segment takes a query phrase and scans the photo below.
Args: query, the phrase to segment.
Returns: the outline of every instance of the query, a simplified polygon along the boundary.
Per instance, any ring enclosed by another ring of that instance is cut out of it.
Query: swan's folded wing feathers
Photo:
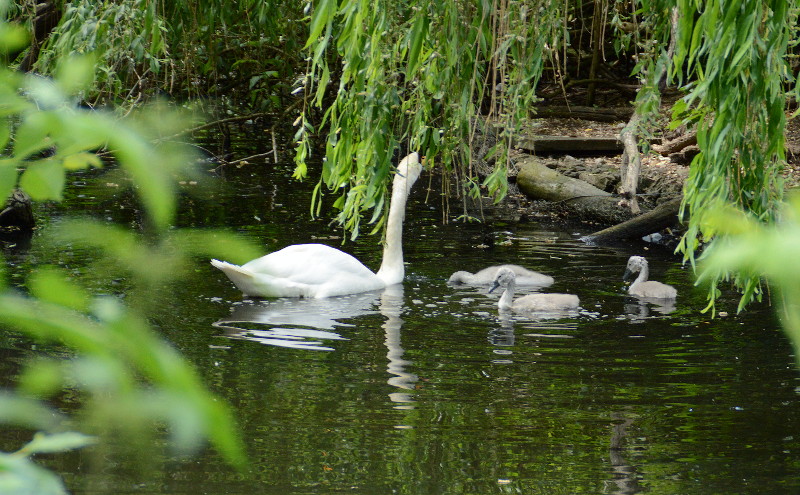
[[[267,273],[278,278],[284,278],[298,283],[317,284],[323,283],[343,271],[358,276],[368,276],[374,274],[354,257],[337,249],[321,244],[300,244],[289,246],[247,263],[243,267],[257,273]]]
[[[252,294],[281,297],[327,297],[352,293],[356,288],[360,291],[374,290],[383,286],[375,274],[354,257],[337,249],[321,244],[300,244],[287,247],[246,263],[241,269],[251,273],[254,279],[251,283],[244,283],[249,287],[258,288],[257,292],[242,291]],[[242,289],[240,283],[234,282]]]

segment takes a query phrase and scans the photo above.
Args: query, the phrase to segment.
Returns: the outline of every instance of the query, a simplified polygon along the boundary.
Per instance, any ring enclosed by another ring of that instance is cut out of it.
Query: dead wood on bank
[[[620,205],[620,198],[607,192],[597,188],[579,179],[568,177],[547,167],[537,157],[531,156],[516,162],[519,169],[516,182],[521,191],[531,198],[561,203],[564,207],[573,211],[578,219],[588,219],[597,220],[607,224],[616,224],[630,219],[632,215],[630,211]]]
[[[585,242],[592,244],[605,244],[628,239],[637,239],[661,230],[679,225],[679,219],[678,215],[682,198],[678,197],[662,204],[652,210],[619,224],[615,225],[581,238]]]
[[[573,214],[575,220],[600,222],[611,226],[583,238],[584,241],[593,244],[606,244],[628,239],[639,239],[646,235],[679,225],[678,210],[681,203],[680,197],[664,203],[645,213],[638,215],[631,212],[625,199],[600,189],[580,179],[569,177],[549,168],[538,157],[530,156],[518,161],[519,172],[516,181],[520,190],[530,198],[558,203]]]
[[[620,138],[624,146],[624,151],[622,155],[620,194],[628,200],[630,209],[633,214],[638,214],[641,212],[636,195],[639,181],[639,176],[641,165],[641,158],[638,146],[638,130],[640,119],[638,114],[634,113],[626,126],[620,134]]]
[[[686,147],[697,145],[697,136],[696,131],[679,136],[674,139],[668,141],[664,141],[660,144],[654,144],[651,148],[655,151],[663,156],[668,156],[674,153],[682,152]]]

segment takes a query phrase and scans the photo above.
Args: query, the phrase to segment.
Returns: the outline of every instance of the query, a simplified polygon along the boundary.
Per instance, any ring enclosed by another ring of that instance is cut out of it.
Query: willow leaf
[[[421,10],[416,13],[416,17],[414,23],[410,36],[410,48],[408,54],[407,77],[412,77],[420,63],[420,53],[427,35],[429,20],[426,11]]]
[[[322,32],[332,21],[337,9],[337,0],[320,0],[313,13],[309,30],[309,37],[303,49],[307,49],[318,40]]]

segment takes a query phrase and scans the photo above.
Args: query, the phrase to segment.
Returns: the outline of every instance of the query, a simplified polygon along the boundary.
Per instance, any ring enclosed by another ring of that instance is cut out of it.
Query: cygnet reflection
[[[662,315],[666,315],[676,311],[676,306],[674,300],[657,299],[641,297],[628,297],[624,307],[625,313],[630,319],[635,321],[642,320],[651,317],[651,311]]]

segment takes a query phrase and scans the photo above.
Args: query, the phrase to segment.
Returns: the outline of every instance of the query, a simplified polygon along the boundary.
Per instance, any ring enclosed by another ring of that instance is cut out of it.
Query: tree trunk
[[[627,125],[620,134],[620,138],[623,143],[624,149],[622,157],[620,194],[628,200],[632,214],[639,214],[640,210],[636,196],[638,186],[641,163],[641,159],[638,147],[638,126],[640,119],[638,114],[634,113]]]
[[[603,10],[603,0],[594,0],[594,10],[592,28],[592,60],[590,68],[589,80],[597,80],[597,70],[599,66],[603,40],[604,21]],[[587,89],[586,106],[594,106],[596,83],[590,82]]]
[[[620,192],[629,202],[632,213],[638,214],[640,210],[636,196],[641,165],[641,157],[638,146],[640,115],[634,112],[627,125],[620,134],[620,138],[624,146],[624,151],[622,157],[622,167],[621,171],[622,179],[620,187]],[[663,92],[666,86],[666,78],[669,72],[669,65],[672,58],[677,40],[677,23],[679,19],[678,8],[673,8],[671,18],[671,39],[664,62],[659,68],[663,72],[657,77],[659,91]]]
[[[35,15],[31,22],[33,29],[31,43],[27,52],[24,58],[20,63],[19,70],[23,72],[29,72],[37,60],[40,49],[46,39],[61,20],[62,12],[57,3],[53,1],[39,2],[35,8]]]

